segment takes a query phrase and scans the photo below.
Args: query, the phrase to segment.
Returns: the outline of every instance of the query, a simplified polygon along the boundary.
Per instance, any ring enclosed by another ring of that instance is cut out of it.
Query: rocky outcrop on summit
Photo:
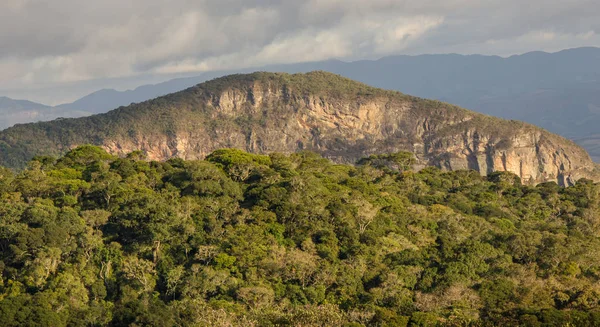
[[[360,158],[371,154],[407,151],[414,152],[420,165],[434,165],[447,170],[474,169],[484,174],[496,171],[509,171],[519,175],[525,183],[555,181],[562,185],[569,185],[581,178],[598,179],[597,168],[585,151],[570,141],[528,124],[485,116],[445,103],[412,97],[397,92],[381,90],[328,73],[315,72],[295,75],[264,73],[230,76],[214,80],[180,92],[92,117],[18,126],[0,133],[0,160],[6,165],[11,154],[20,154],[24,157],[41,154],[58,154],[83,143],[100,145],[112,153],[121,155],[136,150],[143,150],[151,160],[164,160],[174,157],[199,160],[218,148],[237,148],[254,153],[314,151],[337,162],[352,163]],[[40,148],[32,148],[33,137],[40,139]]]

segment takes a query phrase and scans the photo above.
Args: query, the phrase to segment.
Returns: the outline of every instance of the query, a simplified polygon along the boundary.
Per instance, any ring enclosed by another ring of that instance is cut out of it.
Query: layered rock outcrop
[[[518,175],[527,183],[555,181],[562,185],[570,185],[580,178],[598,179],[597,168],[585,151],[570,141],[528,124],[489,117],[444,103],[412,97],[396,92],[377,89],[328,73],[315,72],[295,75],[261,73],[231,76],[211,81],[169,96],[119,109],[104,115],[63,122],[59,126],[46,123],[43,134],[54,143],[62,143],[56,148],[59,152],[82,143],[98,144],[114,154],[123,154],[136,150],[143,150],[151,160],[164,160],[174,157],[189,159],[201,159],[216,149],[228,147],[237,148],[256,153],[314,151],[335,161],[351,163],[362,157],[379,153],[409,151],[415,153],[420,165],[434,165],[447,170],[474,169],[484,174],[496,171],[509,171]],[[77,126],[95,126],[97,131],[82,131],[83,135],[66,141],[64,128],[82,128]],[[55,135],[63,136],[59,141]]]

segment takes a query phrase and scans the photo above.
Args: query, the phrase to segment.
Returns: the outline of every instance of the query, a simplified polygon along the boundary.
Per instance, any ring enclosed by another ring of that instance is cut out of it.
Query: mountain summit
[[[572,142],[529,124],[490,117],[441,102],[412,97],[398,92],[374,88],[324,71],[302,74],[262,73],[233,75],[213,80],[177,93],[114,110],[108,113],[89,117],[15,126],[0,133],[0,165],[19,167],[34,155],[58,155],[78,145],[90,143],[101,146],[114,154],[123,154],[136,150],[144,151],[151,160],[164,160],[169,158],[200,159],[218,148],[238,148],[254,153],[314,151],[337,162],[354,162],[359,158],[373,154],[406,151],[414,152],[420,164],[437,166],[447,170],[474,169],[484,174],[496,171],[509,171],[519,175],[524,182],[533,183],[555,181],[562,185],[568,185],[583,177],[597,179],[596,166],[584,150]]]

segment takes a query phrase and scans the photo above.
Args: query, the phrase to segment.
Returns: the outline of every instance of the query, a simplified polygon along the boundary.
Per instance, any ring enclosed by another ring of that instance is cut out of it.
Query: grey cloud
[[[554,50],[570,46],[600,45],[600,3],[595,0],[360,0],[108,0],[2,0],[0,4],[0,93],[7,88],[24,90],[88,80],[112,78],[131,78],[137,75],[176,73],[257,66],[266,64],[316,60],[373,58],[391,54],[443,52],[509,54],[534,50]]]

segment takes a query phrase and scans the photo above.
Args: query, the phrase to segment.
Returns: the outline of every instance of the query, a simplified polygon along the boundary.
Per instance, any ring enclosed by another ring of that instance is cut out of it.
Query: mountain
[[[60,118],[75,118],[89,116],[95,114],[107,112],[118,107],[144,101],[179,91],[209,79],[225,75],[225,72],[215,72],[193,77],[173,79],[166,82],[153,85],[147,85],[141,86],[133,90],[119,91],[112,89],[104,89],[94,92],[79,99],[71,103],[67,103],[55,106],[49,106],[24,100],[15,100],[5,97],[0,97],[0,130],[19,124],[43,121],[48,121]]]
[[[572,111],[573,103],[577,108],[598,105],[598,91],[600,87],[600,67],[596,64],[600,57],[600,48],[577,48],[554,53],[534,52],[504,58],[496,56],[446,54],[409,56],[392,56],[373,61],[368,60],[349,62],[334,60],[297,64],[267,66],[259,69],[265,71],[295,73],[322,70],[332,72],[377,87],[398,90],[418,96],[456,103],[484,113],[515,118],[531,117],[533,113],[547,113],[562,109],[562,113]],[[92,111],[105,111],[134,102],[139,102],[185,89],[209,79],[233,73],[234,71],[221,71],[202,74],[195,77],[181,78],[154,85],[146,85],[127,91],[103,90],[61,107],[71,108],[77,103],[77,109]],[[584,131],[578,130],[560,131],[577,135],[589,132],[588,128]],[[545,124],[550,124],[550,118],[538,117]],[[536,96],[540,96],[541,106],[535,106]],[[553,121],[555,125],[567,125],[563,122]],[[245,69],[234,72],[249,72],[254,69]],[[600,113],[588,108],[590,114]],[[548,105],[554,105],[553,110],[548,109]],[[557,103],[555,98],[564,99]]]
[[[97,91],[86,96],[71,103],[59,105],[58,108],[69,110],[84,110],[91,113],[103,113],[116,108],[133,103],[141,102],[161,96],[180,91],[204,81],[210,76],[215,77],[224,75],[221,73],[215,74],[204,74],[200,76],[187,78],[181,78],[172,80],[154,85],[147,85],[141,86],[133,90],[119,91],[112,89],[105,89]]]
[[[571,139],[585,138],[599,133],[600,119],[600,64],[600,48],[576,48],[553,53],[534,52],[507,58],[492,56],[471,55],[467,56],[450,54],[443,55],[401,56],[389,57],[374,61],[362,61],[349,63],[337,62],[319,63],[317,68],[332,72],[378,87],[397,90],[418,96],[448,102],[486,114],[508,119],[522,120]],[[591,142],[588,138],[587,142],[582,143],[595,159],[600,161],[600,142]]]
[[[39,121],[47,121],[59,118],[60,117],[69,117],[71,118],[87,116],[91,115],[93,113],[74,109],[70,109],[57,107],[53,107],[25,100],[16,100],[6,97],[0,97],[0,130],[7,128],[16,124],[29,123]]]
[[[257,70],[256,68],[249,68],[227,71],[219,71],[207,72],[196,76],[172,79],[161,83],[144,85],[131,90],[119,91],[112,89],[103,89],[92,93],[71,103],[63,104],[56,107],[71,110],[83,110],[93,113],[103,113],[118,107],[141,102],[183,90],[208,80],[233,74],[246,73],[250,73]],[[318,70],[327,70],[328,64],[339,62],[334,60],[332,61],[316,62],[285,65],[274,65],[259,68],[261,71],[274,72],[285,72],[289,73],[308,72]]]
[[[572,139],[586,138],[599,132],[596,126],[600,126],[600,64],[600,48],[576,48],[553,53],[533,52],[506,58],[495,56],[445,54],[438,55],[392,56],[373,61],[369,60],[350,62],[331,60],[319,62],[261,67],[263,71],[295,73],[322,70],[332,72],[373,86],[401,91],[421,97],[435,99],[451,103],[483,113],[508,119],[522,120],[544,128],[550,131]],[[154,85],[145,85],[129,91],[102,90],[69,104],[57,106],[62,109],[93,113],[101,113],[121,106],[144,101],[188,88],[209,79],[233,73],[249,72],[253,69],[211,72],[194,77],[181,78]],[[600,162],[600,141],[587,140],[581,144],[591,153],[593,158]],[[67,118],[73,115],[63,114]]]
[[[574,138],[596,133],[595,127],[600,119],[600,112],[596,109],[600,104],[600,68],[596,64],[600,58],[600,48],[579,48],[551,54],[541,52],[537,52],[506,58],[482,56],[439,55],[411,57],[405,56],[385,58],[375,62],[366,62],[361,65],[343,65],[344,76],[355,78],[375,86],[402,90],[409,93],[424,97],[447,101],[488,114],[510,119],[524,120],[565,136]]]
[[[30,109],[42,110],[51,108],[51,107],[41,104],[25,100],[17,100],[6,97],[0,96],[0,108],[2,108],[3,113],[11,111],[14,111]]]
[[[43,117],[48,111],[52,109],[51,107],[25,100],[16,100],[6,97],[0,97],[0,118],[0,129],[6,128],[17,123],[29,122],[39,117]]]
[[[0,133],[0,165],[18,168],[35,155],[58,155],[80,144],[97,144],[113,154],[121,155],[137,150],[145,152],[150,160],[165,160],[170,158],[199,159],[220,148],[237,148],[254,153],[314,151],[337,162],[352,163],[360,158],[374,154],[407,151],[415,153],[420,165],[433,165],[447,170],[474,169],[484,174],[496,171],[509,171],[518,175],[524,182],[533,183],[555,181],[562,185],[568,185],[583,177],[597,179],[596,166],[584,150],[572,142],[529,124],[490,117],[448,104],[375,88],[327,72],[314,72],[306,74],[262,73],[228,76],[210,81],[174,94],[89,117],[15,126]]]

